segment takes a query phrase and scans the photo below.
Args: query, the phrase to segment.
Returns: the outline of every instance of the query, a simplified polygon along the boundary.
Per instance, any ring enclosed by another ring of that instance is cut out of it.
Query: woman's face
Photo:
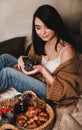
[[[55,35],[55,32],[47,27],[37,16],[35,19],[35,29],[38,36],[44,41],[48,41],[52,39]]]

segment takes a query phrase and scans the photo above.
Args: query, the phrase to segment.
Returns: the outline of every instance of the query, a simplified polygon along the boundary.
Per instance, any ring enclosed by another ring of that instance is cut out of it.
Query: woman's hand
[[[54,81],[54,79],[51,73],[41,65],[35,65],[34,67],[33,65],[33,70],[31,71],[26,71],[23,67],[22,71],[26,74],[29,75],[33,75],[37,73],[41,73],[46,80],[46,82],[49,82],[47,83],[52,84]]]
[[[18,69],[21,70],[25,68],[24,61],[23,63],[23,58],[28,57],[26,56],[20,56],[18,59]]]
[[[22,73],[23,72],[28,75],[33,75],[37,73],[41,73],[41,69],[44,67],[40,65],[36,65],[32,67],[34,68],[30,71],[26,71],[23,67],[22,69]]]

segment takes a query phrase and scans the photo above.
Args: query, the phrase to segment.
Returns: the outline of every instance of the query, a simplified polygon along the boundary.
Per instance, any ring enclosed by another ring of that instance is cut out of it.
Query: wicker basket
[[[53,110],[50,105],[46,103],[46,110],[49,115],[49,118],[47,122],[37,128],[31,129],[25,129],[23,126],[23,128],[19,126],[16,126],[20,129],[19,130],[21,129],[22,130],[52,130],[54,122],[55,116],[55,114]],[[7,105],[13,107],[18,101],[19,100],[15,97],[11,99],[5,99],[7,100],[0,101],[0,106],[6,106]],[[39,100],[40,100],[34,92],[30,91],[27,91],[22,94],[30,94],[31,93],[33,97],[38,99]],[[2,126],[1,125],[1,127],[2,127]],[[6,129],[7,129],[7,128],[6,127]],[[8,127],[8,129],[9,129],[9,128]],[[12,130],[12,129],[11,128],[11,130]]]
[[[3,124],[0,128],[0,130],[21,130],[19,128],[13,125],[9,124]]]

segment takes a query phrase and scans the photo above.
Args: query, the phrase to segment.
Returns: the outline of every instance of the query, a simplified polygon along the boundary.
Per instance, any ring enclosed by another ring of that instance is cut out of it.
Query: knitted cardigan
[[[82,75],[78,74],[79,64],[79,54],[77,53],[73,58],[59,65],[59,67],[55,70],[54,71],[52,74],[54,78],[54,83],[53,81],[52,85],[48,84],[45,79],[42,75],[43,74],[36,74],[35,77],[44,82],[46,82],[46,91],[47,89],[46,95],[46,99],[51,100],[56,103],[60,106],[61,105],[67,105],[72,103],[76,103],[78,99],[78,95],[82,92]],[[31,56],[35,58],[38,64],[42,63],[41,62],[41,56],[36,55],[34,51],[33,45],[32,45],[28,54],[28,56]]]

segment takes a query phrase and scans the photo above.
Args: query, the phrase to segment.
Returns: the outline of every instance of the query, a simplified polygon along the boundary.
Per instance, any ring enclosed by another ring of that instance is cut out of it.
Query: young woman
[[[35,12],[33,16],[32,38],[32,43],[28,56],[30,56],[36,59],[38,65],[34,65],[32,71],[26,71],[25,69],[25,65],[23,61],[24,56],[19,56],[18,60],[14,57],[8,54],[4,54],[0,56],[0,92],[4,91],[8,86],[12,86],[13,87],[20,92],[23,92],[27,90],[31,90],[35,92],[42,98],[50,100],[60,105],[75,103],[77,100],[76,96],[77,97],[82,90],[82,83],[81,79],[82,77],[78,75],[79,61],[79,56],[75,46],[74,42],[71,37],[60,16],[56,10],[55,9],[55,8],[49,5],[41,5]],[[12,67],[16,64],[18,64],[18,69],[22,71],[20,71],[16,70]]]

